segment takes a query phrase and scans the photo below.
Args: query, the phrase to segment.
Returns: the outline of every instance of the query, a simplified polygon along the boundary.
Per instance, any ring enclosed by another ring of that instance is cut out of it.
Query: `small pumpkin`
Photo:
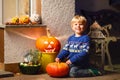
[[[23,15],[19,17],[19,24],[29,24],[30,22],[30,20],[29,16],[25,15]]]
[[[52,62],[54,63],[49,63],[46,67],[46,71],[48,74],[49,75],[53,77],[63,77],[67,75],[68,75],[69,71],[69,67],[68,64],[67,64],[63,62],[57,63],[59,62]]]
[[[13,17],[11,20],[11,24],[18,24],[19,22],[19,18],[17,17]]]
[[[41,51],[44,52],[59,52],[59,51],[61,47],[61,45],[58,39],[57,39],[53,36],[50,35],[50,32],[48,28],[47,30],[47,36],[44,36],[37,38],[36,43],[36,48]]]
[[[32,14],[30,18],[32,24],[40,24],[41,23],[41,19],[39,14]]]

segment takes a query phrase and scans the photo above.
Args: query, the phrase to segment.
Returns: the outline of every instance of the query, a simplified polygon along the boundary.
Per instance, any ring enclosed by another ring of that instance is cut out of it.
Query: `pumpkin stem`
[[[50,37],[51,36],[50,31],[50,29],[49,28],[45,29],[47,30],[47,36]]]
[[[57,62],[57,64],[60,64],[60,62]]]

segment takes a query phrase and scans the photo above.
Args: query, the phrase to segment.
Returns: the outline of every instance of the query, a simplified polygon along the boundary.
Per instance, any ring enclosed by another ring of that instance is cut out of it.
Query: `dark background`
[[[119,10],[120,6],[120,0],[119,0],[115,0],[118,1],[118,3],[115,7],[115,5],[112,5],[112,1],[112,0],[109,2],[110,6],[114,7],[116,10],[105,8],[97,9],[99,10],[94,9],[95,6],[93,1],[95,0],[88,0],[88,2],[85,0],[75,0],[75,15],[82,15],[86,17],[88,21],[88,28],[87,32],[89,32],[89,26],[95,21],[97,21],[102,27],[108,24],[111,24],[112,25],[112,29],[108,32],[110,32],[110,36],[114,36],[118,39],[117,40],[116,42],[112,42],[112,40],[109,44],[109,51],[112,59],[112,63],[115,64],[120,64],[120,8]],[[107,64],[107,60],[106,58],[106,62]],[[114,1],[116,1],[114,0],[113,1],[115,3]],[[88,7],[90,6],[91,8]]]

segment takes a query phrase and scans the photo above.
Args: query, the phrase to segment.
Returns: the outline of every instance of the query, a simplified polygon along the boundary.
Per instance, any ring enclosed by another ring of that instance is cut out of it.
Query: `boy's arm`
[[[57,56],[58,59],[59,57],[59,60],[65,59],[66,57],[69,53],[69,51],[63,49]]]
[[[69,52],[69,45],[70,44],[66,43],[62,50],[60,52],[57,56],[57,58],[61,59],[60,60],[64,59],[68,56]]]

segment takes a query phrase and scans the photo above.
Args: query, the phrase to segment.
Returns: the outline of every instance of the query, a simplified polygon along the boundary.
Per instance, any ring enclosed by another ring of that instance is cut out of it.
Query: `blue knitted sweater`
[[[84,67],[88,67],[89,65],[89,57],[88,53],[90,44],[90,40],[89,36],[85,35],[83,35],[79,37],[75,37],[75,35],[73,35],[69,37],[66,44],[65,45],[58,55],[57,57],[60,58],[61,62],[62,60],[67,58],[67,61],[69,59],[72,63],[73,64],[77,66],[80,66],[84,68]]]

